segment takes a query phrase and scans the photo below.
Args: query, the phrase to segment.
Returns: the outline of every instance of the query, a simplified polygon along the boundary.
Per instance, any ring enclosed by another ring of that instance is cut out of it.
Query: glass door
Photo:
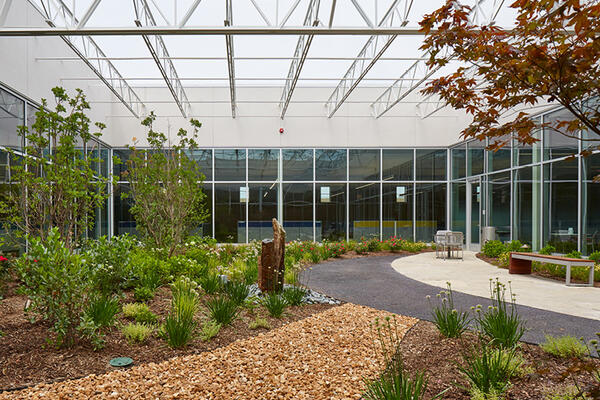
[[[481,209],[482,211],[481,202],[481,189],[482,187],[480,179],[467,181],[466,196],[466,245],[468,250],[475,251],[480,251],[480,233]]]

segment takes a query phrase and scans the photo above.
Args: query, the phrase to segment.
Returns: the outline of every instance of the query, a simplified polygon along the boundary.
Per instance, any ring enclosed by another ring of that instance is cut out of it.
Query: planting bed
[[[371,325],[376,317],[382,318],[392,314],[348,303],[288,324],[256,336],[239,340],[209,352],[184,355],[165,362],[139,365],[127,370],[115,371],[102,375],[91,375],[81,379],[52,384],[44,384],[22,391],[0,393],[0,399],[17,398],[147,398],[234,399],[359,399],[364,388],[363,377],[375,377],[381,369],[380,356],[374,349]],[[396,317],[400,333],[404,334],[417,320],[407,317]]]
[[[230,326],[223,327],[217,336],[205,343],[197,336],[185,349],[171,349],[164,340],[159,338],[155,334],[143,344],[129,344],[117,327],[112,327],[106,338],[106,346],[101,350],[95,352],[89,343],[78,344],[70,349],[57,349],[45,343],[49,333],[47,325],[42,323],[31,323],[24,314],[25,297],[14,294],[14,287],[10,287],[6,298],[0,301],[0,372],[0,390],[33,385],[38,383],[76,378],[91,374],[99,374],[112,370],[108,363],[111,358],[122,356],[131,357],[136,364],[162,361],[177,356],[201,353],[226,345],[237,340],[255,336],[266,330],[263,328],[252,330],[247,325],[258,316],[267,319],[272,329],[328,309],[335,306],[317,304],[286,308],[283,319],[270,318],[264,307],[258,307],[252,312],[243,308],[240,315]],[[171,293],[169,287],[162,287],[157,291],[154,299],[148,302],[151,309],[163,319],[170,307]],[[126,301],[134,301],[128,292]],[[121,316],[120,322],[125,323],[129,322]]]
[[[450,388],[444,395],[443,399],[470,399],[468,391],[460,387],[468,387],[468,384],[457,368],[457,364],[462,362],[462,355],[468,350],[473,348],[477,338],[474,333],[466,333],[459,339],[451,339],[443,337],[432,323],[425,321],[419,321],[403,338],[400,347],[407,371],[425,371],[429,378],[429,382],[426,398],[430,398],[445,389]],[[587,385],[598,385],[590,373],[585,371],[584,365],[573,359],[561,359],[544,352],[539,346],[520,343],[518,352],[525,358],[524,371],[527,372],[523,376],[510,379],[512,384],[506,395],[506,399],[522,400],[533,399],[546,399],[549,395],[573,385],[576,379],[581,388]]]

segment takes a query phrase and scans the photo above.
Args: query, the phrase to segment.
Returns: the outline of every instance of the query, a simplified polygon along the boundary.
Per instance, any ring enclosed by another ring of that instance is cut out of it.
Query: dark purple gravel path
[[[409,278],[395,271],[390,265],[399,256],[375,256],[343,260],[333,260],[314,265],[307,280],[311,289],[344,301],[367,306],[421,319],[431,320],[430,307],[426,299],[427,295],[435,296],[441,289]],[[543,343],[545,334],[556,336],[571,335],[589,340],[596,337],[596,332],[600,332],[600,321],[563,314],[519,305],[518,312],[527,322],[528,329],[523,338],[525,342]],[[455,292],[454,296],[455,306],[459,309],[466,310],[478,304],[487,307],[491,302],[486,298]]]

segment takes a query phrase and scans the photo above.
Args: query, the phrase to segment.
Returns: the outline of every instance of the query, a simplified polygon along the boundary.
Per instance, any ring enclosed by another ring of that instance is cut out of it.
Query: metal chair
[[[448,233],[450,233],[450,231],[444,230],[441,230],[437,231],[434,237],[434,241],[436,245],[436,258],[440,258],[440,254],[443,259],[447,258],[446,257],[448,240]]]
[[[464,236],[462,232],[450,232],[448,235],[447,247],[450,251],[450,257],[453,257],[453,252],[456,251],[456,256],[458,259],[458,253],[460,250],[460,256],[461,260],[464,260]]]

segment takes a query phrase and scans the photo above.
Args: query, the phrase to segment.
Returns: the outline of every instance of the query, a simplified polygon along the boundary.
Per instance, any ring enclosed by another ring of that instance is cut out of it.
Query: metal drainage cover
[[[110,365],[114,367],[128,367],[132,365],[133,364],[133,360],[131,358],[127,357],[118,357],[110,360]]]

